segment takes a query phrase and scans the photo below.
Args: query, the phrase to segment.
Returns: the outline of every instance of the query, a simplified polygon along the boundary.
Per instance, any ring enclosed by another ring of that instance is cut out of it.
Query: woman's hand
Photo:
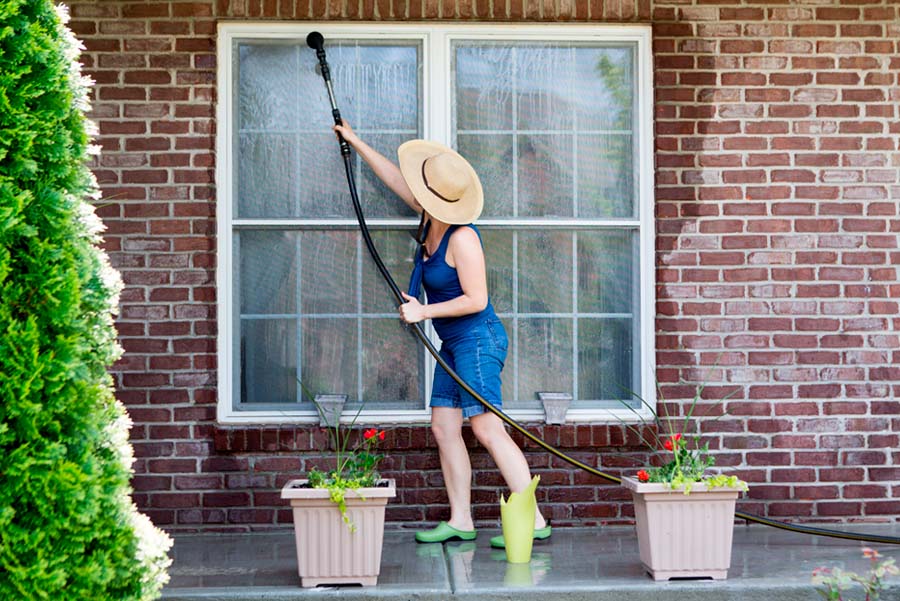
[[[359,139],[348,122],[344,119],[342,119],[342,125],[333,125],[332,128],[336,135],[342,136],[351,146],[355,146]]]
[[[426,319],[425,310],[425,306],[420,303],[417,299],[401,291],[401,294],[407,302],[399,306],[400,319],[407,324],[412,324],[420,322]]]

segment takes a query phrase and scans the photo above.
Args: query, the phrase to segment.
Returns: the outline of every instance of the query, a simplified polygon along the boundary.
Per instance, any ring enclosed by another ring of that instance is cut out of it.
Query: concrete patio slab
[[[162,594],[165,601],[282,601],[330,599],[397,599],[425,601],[460,598],[483,601],[531,600],[576,601],[658,601],[663,598],[684,601],[810,601],[821,599],[810,584],[812,570],[823,565],[863,572],[869,567],[861,552],[863,543],[791,533],[758,526],[736,526],[731,567],[727,581],[683,580],[657,583],[647,577],[640,564],[635,533],[630,527],[556,529],[550,541],[536,543],[530,564],[507,564],[504,552],[491,549],[487,540],[497,531],[480,530],[478,542],[416,545],[409,531],[386,531],[381,575],[377,587],[341,587],[299,588],[292,532],[175,535],[171,581]],[[860,527],[855,530],[900,536],[897,525]],[[872,545],[887,557],[900,558],[900,546]],[[900,601],[900,582],[893,583],[881,601]]]

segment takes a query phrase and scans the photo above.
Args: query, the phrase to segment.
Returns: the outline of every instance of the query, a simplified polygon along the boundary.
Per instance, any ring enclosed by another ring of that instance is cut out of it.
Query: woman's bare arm
[[[380,179],[412,209],[417,213],[421,213],[423,209],[416,200],[401,173],[399,167],[359,138],[345,119],[341,125],[334,125],[333,130],[344,138],[368,164],[375,174]]]

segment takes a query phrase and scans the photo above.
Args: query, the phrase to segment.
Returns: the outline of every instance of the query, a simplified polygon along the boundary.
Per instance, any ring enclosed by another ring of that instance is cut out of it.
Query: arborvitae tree
[[[121,354],[113,324],[121,283],[98,244],[102,227],[88,199],[99,197],[97,185],[87,166],[91,132],[86,118],[88,81],[83,78],[77,60],[80,46],[66,26],[67,15],[49,0],[0,0],[0,599],[66,601],[146,600],[158,597],[167,574],[169,538],[136,509],[130,497],[132,450],[127,438],[129,423],[123,406],[114,399],[111,377],[106,370]]]

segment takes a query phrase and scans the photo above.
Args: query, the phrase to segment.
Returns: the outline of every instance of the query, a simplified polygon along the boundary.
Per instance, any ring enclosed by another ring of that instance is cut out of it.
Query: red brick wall
[[[640,22],[653,24],[656,92],[657,296],[657,365],[663,393],[675,411],[694,389],[678,382],[706,379],[709,399],[728,395],[729,416],[702,424],[721,465],[737,466],[753,487],[743,509],[772,516],[813,520],[897,520],[900,508],[900,414],[900,350],[898,309],[900,121],[900,7],[896,1],[731,2],[727,0],[547,1],[476,2],[367,0],[354,2],[250,0],[122,2],[72,1],[73,28],[88,46],[82,60],[96,81],[93,117],[99,122],[103,152],[94,169],[106,195],[100,212],[109,228],[106,244],[126,283],[118,329],[127,354],[114,368],[120,396],[134,420],[136,501],[157,523],[171,529],[269,527],[290,522],[276,489],[322,454],[323,432],[305,427],[218,429],[215,423],[216,377],[215,203],[214,170],[215,32],[218,19],[446,19],[455,20]],[[386,472],[400,480],[399,496],[388,512],[393,522],[446,518],[436,453],[426,427],[400,427],[391,431]],[[543,478],[540,499],[558,525],[626,521],[631,512],[622,490],[575,471],[548,455],[528,450],[528,461]],[[614,472],[641,463],[645,454],[616,426],[540,427],[541,434],[589,463]],[[480,522],[493,523],[502,482],[485,453],[473,446],[475,512]]]

